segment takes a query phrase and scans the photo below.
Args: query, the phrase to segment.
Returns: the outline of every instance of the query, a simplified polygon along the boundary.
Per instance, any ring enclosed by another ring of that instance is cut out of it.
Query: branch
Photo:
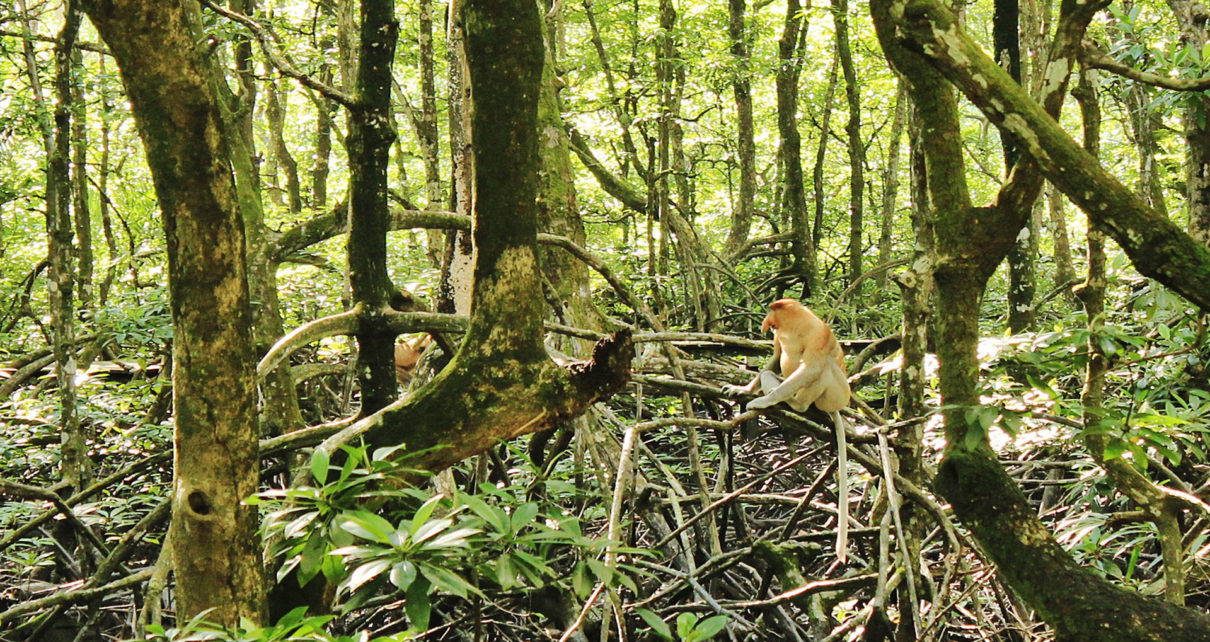
[[[1092,42],[1085,41],[1079,53],[1080,60],[1089,67],[1096,68],[1146,84],[1175,91],[1201,91],[1210,90],[1210,77],[1192,78],[1170,77],[1136,69],[1113,58],[1103,51]]]
[[[257,365],[257,377],[261,378],[275,369],[301,347],[313,342],[330,336],[356,334],[361,312],[356,309],[313,320],[298,327],[278,340]],[[448,332],[465,330],[467,318],[454,315],[423,312],[399,312],[387,310],[380,313],[386,318],[388,329],[401,333],[421,331],[432,332]]]
[[[276,51],[277,36],[269,27],[262,25],[246,15],[219,6],[208,0],[201,0],[202,5],[220,15],[249,29],[260,45],[270,63],[283,75],[295,79],[305,86],[320,93],[327,98],[351,110],[360,109],[360,103],[353,97],[336,88],[326,84],[299,70],[292,62],[287,54],[281,54]]]
[[[348,227],[347,203],[341,202],[328,211],[305,221],[281,233],[269,255],[276,261],[281,262],[287,257],[319,242],[347,233]],[[412,228],[470,230],[471,223],[470,217],[445,211],[427,210],[416,210],[392,207],[390,211],[389,229],[393,231]]]
[[[649,209],[646,197],[633,188],[622,179],[611,172],[595,156],[583,136],[575,128],[568,128],[569,140],[572,149],[584,165],[594,176],[603,189],[610,195],[622,202],[624,206],[640,213],[644,213]]]

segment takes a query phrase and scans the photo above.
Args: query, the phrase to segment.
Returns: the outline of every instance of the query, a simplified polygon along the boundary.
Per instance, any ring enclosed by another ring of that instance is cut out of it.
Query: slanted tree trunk
[[[118,63],[146,151],[163,217],[169,268],[169,289],[174,330],[173,392],[175,412],[174,484],[172,532],[178,617],[185,621],[211,608],[206,618],[233,627],[243,618],[255,623],[264,621],[264,590],[256,508],[241,504],[258,486],[255,360],[246,272],[243,225],[221,116],[199,34],[200,18],[197,4],[139,0],[86,1],[83,6]]]

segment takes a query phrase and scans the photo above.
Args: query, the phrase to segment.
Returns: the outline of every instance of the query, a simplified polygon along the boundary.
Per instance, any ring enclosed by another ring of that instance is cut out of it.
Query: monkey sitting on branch
[[[745,410],[765,409],[785,401],[794,411],[805,412],[812,404],[830,415],[835,426],[837,446],[838,503],[837,556],[842,562],[847,559],[848,499],[846,424],[839,411],[849,404],[851,393],[844,365],[842,348],[827,324],[809,309],[795,299],[781,299],[772,303],[762,325],[761,332],[774,331],[772,359],[747,386],[724,385],[724,391],[732,395],[757,393],[758,385],[761,395],[746,404]]]

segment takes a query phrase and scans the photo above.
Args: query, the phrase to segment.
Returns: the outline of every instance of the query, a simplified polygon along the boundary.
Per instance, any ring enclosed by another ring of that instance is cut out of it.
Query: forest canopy
[[[24,640],[1210,640],[1210,448],[1210,346],[1210,11],[1193,0],[1068,1],[800,0],[19,0],[0,9],[0,639]]]

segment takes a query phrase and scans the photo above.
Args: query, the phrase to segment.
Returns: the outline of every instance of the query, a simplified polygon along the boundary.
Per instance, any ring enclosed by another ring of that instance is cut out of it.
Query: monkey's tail
[[[849,501],[847,466],[847,453],[845,420],[839,412],[833,412],[832,417],[835,425],[837,446],[838,506],[838,522],[836,548],[836,553],[839,561],[843,563],[847,561],[848,531],[849,522],[848,515]]]

